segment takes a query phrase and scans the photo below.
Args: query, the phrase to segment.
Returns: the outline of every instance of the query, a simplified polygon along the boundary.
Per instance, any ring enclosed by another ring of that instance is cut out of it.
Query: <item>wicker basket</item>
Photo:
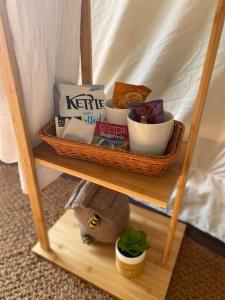
[[[161,156],[151,156],[135,154],[130,152],[121,151],[94,145],[65,140],[56,137],[55,124],[53,119],[40,130],[40,138],[54,148],[59,155],[91,161],[107,166],[119,168],[141,174],[153,176],[161,176],[166,170],[175,160],[179,152],[184,131],[184,126],[181,122],[177,121],[174,122],[174,127],[172,136],[168,144],[165,155]]]

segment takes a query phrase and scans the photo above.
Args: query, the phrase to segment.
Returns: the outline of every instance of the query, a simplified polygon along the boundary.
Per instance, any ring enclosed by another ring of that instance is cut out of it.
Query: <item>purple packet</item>
[[[134,103],[130,103],[129,102],[128,107],[132,113],[132,119],[137,122],[140,122],[141,115],[138,112],[138,108],[140,113],[141,108],[142,109],[145,108],[145,103],[138,103],[132,102]]]
[[[155,100],[148,102],[144,103],[146,104],[147,111],[146,112],[147,116],[145,115],[148,121],[150,121],[150,123],[155,124],[161,123],[165,121],[164,118],[163,100],[159,99],[161,100]]]
[[[144,103],[133,103],[129,104],[129,109],[131,110],[133,118],[133,120],[137,122],[141,122],[141,119],[143,116],[147,123],[152,124],[156,124],[164,122],[164,115],[163,104],[163,100],[159,99],[161,100],[155,100]]]

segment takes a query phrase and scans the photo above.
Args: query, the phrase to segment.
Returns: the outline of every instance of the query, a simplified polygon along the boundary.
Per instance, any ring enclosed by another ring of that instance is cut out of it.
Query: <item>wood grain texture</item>
[[[191,128],[189,134],[185,156],[181,175],[178,182],[178,187],[171,220],[169,226],[168,236],[165,247],[164,256],[163,260],[166,261],[169,255],[173,238],[180,209],[181,202],[183,198],[187,179],[194,150],[197,138],[205,103],[209,85],[211,78],[215,61],[220,40],[223,28],[225,15],[225,0],[218,0],[210,36],[207,50],[204,64],[197,96],[193,114]]]
[[[81,63],[82,83],[84,84],[88,84],[92,83],[92,47],[91,26],[91,5],[90,0],[82,0],[81,13],[81,26],[80,43],[81,59]]]
[[[82,243],[79,233],[79,228],[72,211],[67,211],[57,222],[50,231],[49,235],[52,247],[52,252],[46,252],[37,244],[33,249],[33,251],[63,268],[75,274],[98,287],[119,298],[125,300],[137,300],[164,299],[166,293],[182,240],[185,228],[184,224],[178,223],[170,258],[165,266],[161,263],[164,244],[164,240],[166,236],[169,218],[140,208],[131,206],[131,223],[133,227],[144,230],[148,234],[148,238],[151,244],[151,248],[147,255],[145,266],[143,273],[137,278],[130,280],[118,274],[115,268],[114,246],[101,244],[93,245],[87,245]]]
[[[180,171],[180,161],[182,161],[182,151],[177,162],[173,165],[160,177],[151,177],[137,174],[110,167],[102,166],[94,163],[61,156],[55,153],[51,147],[44,143],[34,149],[34,155],[37,163],[89,181],[137,198],[143,201],[152,203],[163,208],[167,207],[168,202],[170,198],[178,179]]]
[[[10,110],[18,147],[20,161],[25,177],[27,188],[29,195],[37,234],[42,246],[45,250],[49,250],[49,245],[47,233],[45,227],[44,220],[40,198],[39,189],[34,159],[29,137],[26,119],[23,106],[22,91],[19,74],[13,48],[13,44],[9,28],[9,24],[6,10],[5,1],[1,0],[0,3],[0,73]]]

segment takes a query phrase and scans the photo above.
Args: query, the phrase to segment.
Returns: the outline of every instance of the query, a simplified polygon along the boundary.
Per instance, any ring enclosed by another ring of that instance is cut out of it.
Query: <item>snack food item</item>
[[[114,149],[123,150],[129,150],[129,142],[128,127],[123,125],[118,125],[101,122],[97,121],[95,129],[94,136],[92,143],[93,144],[100,146],[107,147]]]
[[[58,116],[60,117],[55,117],[55,122],[56,132],[56,136],[60,138],[62,137],[64,130],[66,126],[71,118],[72,117],[62,117]],[[78,119],[82,119],[80,118],[78,117]]]
[[[62,84],[57,84],[57,90],[60,96],[59,101],[59,113],[61,117],[77,117],[89,124],[94,124],[98,121],[103,121],[105,117],[104,107],[104,103],[106,98],[104,94],[104,85],[84,85]]]
[[[112,99],[113,105],[116,108],[128,108],[128,104],[134,102],[144,102],[146,98],[149,94],[151,91],[151,89],[143,85],[136,85],[119,82],[116,82],[115,85]]]
[[[144,103],[131,103],[129,104],[129,108],[132,112],[132,119],[137,122],[144,123],[144,122],[150,124],[156,124],[164,122],[164,117],[163,100],[159,99],[161,100],[155,100]]]
[[[64,130],[62,137],[63,139],[70,140],[80,143],[84,143],[91,144],[93,137],[94,133],[95,125],[89,124],[76,118],[71,118],[68,123]]]

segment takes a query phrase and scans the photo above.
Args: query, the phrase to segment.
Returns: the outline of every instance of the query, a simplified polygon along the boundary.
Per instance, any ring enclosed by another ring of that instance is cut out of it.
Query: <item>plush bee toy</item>
[[[124,195],[103,187],[82,180],[76,187],[65,207],[67,209],[74,209],[75,215],[78,220],[80,227],[80,233],[84,243],[88,244],[95,241],[106,243],[114,243],[121,233],[123,231],[129,226],[129,211],[128,197]]]

